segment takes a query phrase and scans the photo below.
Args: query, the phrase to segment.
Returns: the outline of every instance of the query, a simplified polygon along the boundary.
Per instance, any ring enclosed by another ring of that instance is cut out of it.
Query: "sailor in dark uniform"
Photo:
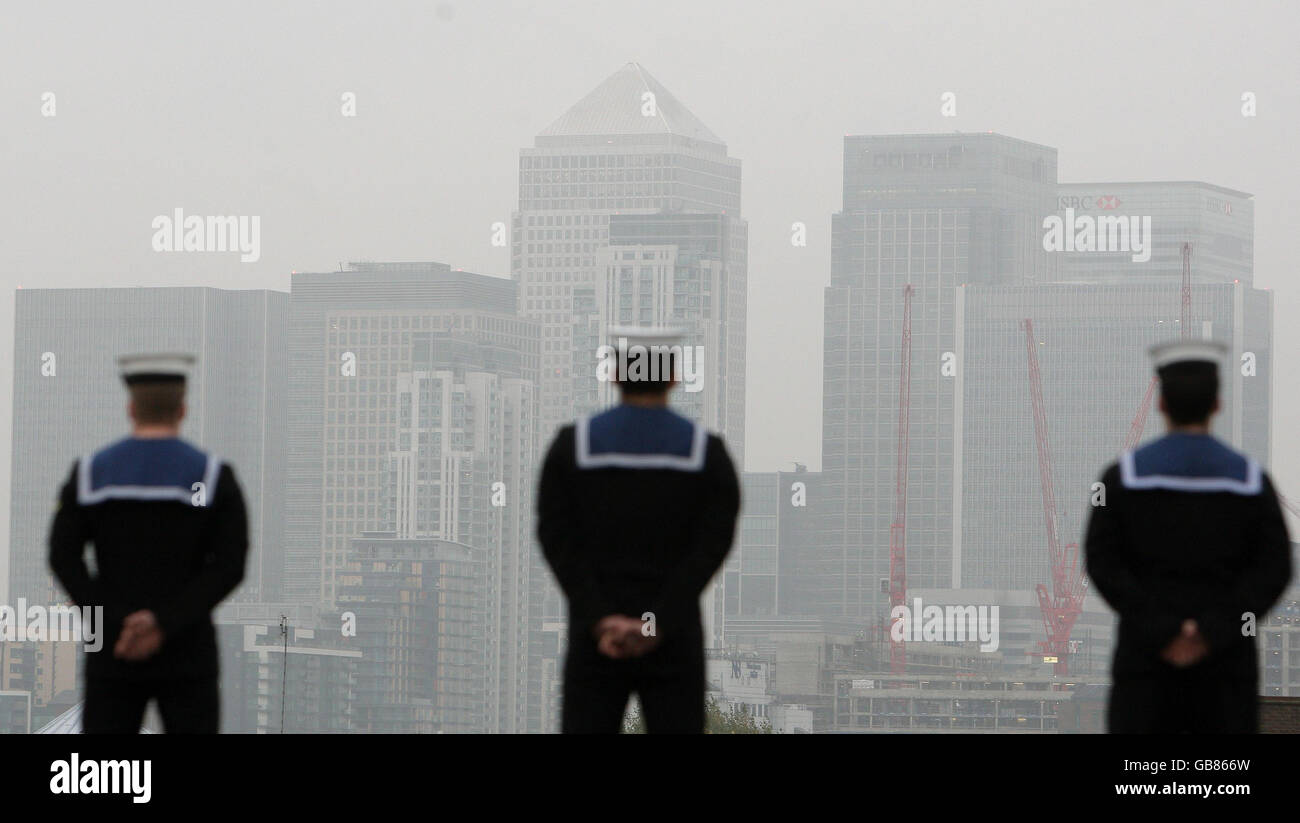
[[[1169,426],[1167,435],[1124,455],[1101,476],[1106,502],[1092,508],[1086,539],[1086,563],[1091,581],[1120,616],[1108,718],[1112,733],[1246,733],[1256,731],[1257,671],[1254,629],[1285,588],[1291,574],[1290,543],[1278,500],[1267,473],[1252,459],[1233,450],[1210,434],[1209,417],[1218,410],[1218,366],[1226,350],[1221,344],[1197,341],[1159,345],[1151,350],[1161,385],[1160,408]]]
[[[543,467],[538,500],[538,535],[546,557],[569,603],[569,646],[565,665],[562,728],[565,733],[618,733],[630,693],[637,693],[649,733],[702,733],[705,725],[705,673],[699,596],[725,560],[732,542],[740,498],[737,475],[722,439],[667,408],[674,373],[643,370],[654,363],[651,347],[675,345],[679,333],[669,329],[613,329],[619,348],[605,351],[627,357],[628,369],[614,369],[622,403],[614,408],[561,429],[553,441]]]
[[[248,543],[245,505],[231,466],[179,439],[186,377],[194,361],[189,355],[139,355],[120,358],[121,373],[130,393],[131,436],[77,461],[62,489],[50,536],[50,565],[59,582],[78,606],[103,606],[103,643],[100,652],[86,654],[83,729],[86,733],[137,733],[149,700],[155,698],[167,732],[217,733],[219,705],[216,639],[209,612],[242,580]],[[94,544],[96,574],[91,575],[84,557],[87,542]]]

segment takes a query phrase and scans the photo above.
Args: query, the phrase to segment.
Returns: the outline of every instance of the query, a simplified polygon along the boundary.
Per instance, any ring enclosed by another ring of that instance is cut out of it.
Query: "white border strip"
[[[612,453],[593,456],[590,452],[589,431],[590,417],[582,417],[577,422],[575,428],[576,462],[579,468],[596,468],[613,467],[643,469],[669,469],[687,471],[698,471],[703,468],[707,441],[707,431],[699,422],[693,422],[693,437],[689,456],[665,455],[661,454],[643,455],[620,453]]]
[[[1156,488],[1192,492],[1212,492],[1225,491],[1243,495],[1258,495],[1262,489],[1262,472],[1259,464],[1254,459],[1247,459],[1247,472],[1245,481],[1219,477],[1191,478],[1163,475],[1137,476],[1133,451],[1126,451],[1121,455],[1120,462],[1122,483],[1125,488],[1136,489],[1152,489]]]

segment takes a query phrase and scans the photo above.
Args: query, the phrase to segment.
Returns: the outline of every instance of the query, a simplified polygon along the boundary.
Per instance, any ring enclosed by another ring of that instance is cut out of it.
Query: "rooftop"
[[[544,137],[619,135],[676,135],[719,145],[725,144],[670,92],[637,63],[628,63],[594,89],[538,135]],[[646,92],[654,94],[654,115],[643,114],[645,103],[643,97]]]

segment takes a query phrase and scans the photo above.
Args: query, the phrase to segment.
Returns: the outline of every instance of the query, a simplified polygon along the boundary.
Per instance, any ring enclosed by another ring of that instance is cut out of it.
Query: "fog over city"
[[[423,539],[449,571],[436,585],[468,603],[464,671],[470,702],[445,708],[438,674],[429,688],[439,715],[381,721],[373,704],[287,710],[300,731],[557,732],[566,612],[533,539],[538,474],[557,427],[612,401],[611,390],[578,374],[617,322],[678,321],[703,353],[701,387],[673,394],[673,406],[723,437],[741,479],[743,506],[731,555],[703,599],[711,696],[777,731],[876,730],[875,709],[837,710],[834,700],[885,687],[882,672],[903,676],[886,632],[900,459],[906,467],[907,600],[976,608],[1002,632],[968,637],[969,658],[953,659],[908,642],[909,672],[1043,683],[1036,708],[972,709],[969,730],[1057,730],[1069,714],[1042,695],[1063,683],[1106,687],[1115,628],[1105,601],[1091,590],[1055,649],[1046,641],[1035,586],[1053,583],[1040,462],[1049,449],[1059,544],[1082,546],[1091,484],[1123,449],[1162,434],[1146,349],[1167,339],[1215,339],[1229,346],[1217,436],[1260,462],[1281,494],[1300,502],[1300,368],[1300,291],[1292,249],[1299,225],[1300,6],[1267,2],[806,2],[283,2],[7,3],[0,34],[0,290],[0,363],[15,365],[0,394],[0,592],[45,604],[58,595],[35,581],[59,487],[79,455],[127,434],[126,397],[110,370],[86,394],[42,395],[42,355],[58,354],[58,381],[82,380],[74,349],[105,369],[169,313],[203,320],[205,404],[191,403],[185,436],[205,449],[259,427],[258,447],[225,447],[249,501],[252,543],[245,587],[216,622],[254,645],[280,643],[275,624],[291,605],[299,642],[363,674],[370,647],[323,636],[381,587],[354,567]],[[495,446],[444,470],[465,499],[425,479],[424,435],[387,422],[426,402],[452,409],[464,394],[530,431],[516,453]],[[651,249],[708,296],[673,313],[614,315],[635,303],[631,265]],[[556,191],[623,146],[657,170],[621,194]],[[185,216],[238,216],[223,250],[186,251]],[[203,287],[244,293],[218,299],[53,294],[51,290]],[[349,407],[347,378],[391,356],[389,381]],[[898,458],[901,340],[911,351],[908,454]],[[278,679],[269,717],[223,718],[223,731],[280,731]],[[798,670],[798,643],[845,655],[821,672]],[[1287,665],[1271,693],[1300,696],[1300,669]],[[1180,316],[1184,244],[1190,244],[1191,312]],[[333,425],[335,409],[362,409],[362,434]],[[372,464],[338,486],[329,474],[358,456]],[[500,481],[510,494],[503,516],[488,501]],[[455,390],[426,383],[440,368],[455,374]],[[939,722],[912,705],[911,729]],[[460,311],[480,336],[461,340]],[[1038,390],[1046,431],[1034,426]]]

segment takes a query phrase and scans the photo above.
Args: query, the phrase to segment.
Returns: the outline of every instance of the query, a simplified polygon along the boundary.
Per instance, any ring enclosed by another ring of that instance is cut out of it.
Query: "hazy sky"
[[[1203,180],[1256,195],[1256,285],[1276,290],[1276,359],[1273,469],[1282,490],[1300,499],[1299,436],[1288,427],[1300,410],[1294,363],[1300,302],[1291,251],[1300,221],[1297,137],[1300,133],[1300,5],[1288,2],[833,2],[422,2],[20,3],[5,0],[0,30],[0,287],[194,285],[287,290],[291,270],[329,270],[348,260],[435,260],[486,274],[509,276],[508,249],[491,246],[490,224],[507,220],[516,203],[518,150],[575,102],[629,60],[639,62],[728,144],[730,154],[743,160],[743,214],[750,226],[747,460],[750,471],[820,463],[822,289],[829,279],[829,222],[840,205],[842,136],[849,133],[994,131],[1058,148],[1061,180]],[[236,254],[155,254],[150,221],[179,207],[189,213],[260,215],[261,260],[241,265]],[[0,300],[0,541],[7,545],[13,302]],[[790,223],[809,225],[808,247],[790,246]],[[940,116],[940,94],[957,94],[958,117]],[[1258,117],[1240,116],[1244,91],[1258,95]],[[357,94],[357,117],[340,116],[342,93]],[[41,116],[43,93],[56,94],[57,116]]]

